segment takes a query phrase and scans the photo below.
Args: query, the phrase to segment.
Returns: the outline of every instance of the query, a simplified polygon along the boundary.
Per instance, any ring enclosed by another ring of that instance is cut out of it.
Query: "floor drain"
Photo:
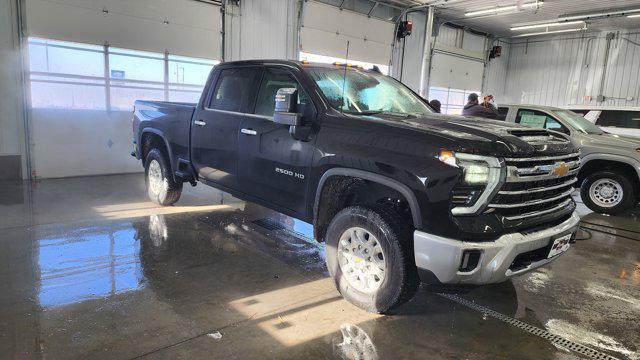
[[[528,332],[532,334],[545,339],[559,346],[573,351],[592,359],[605,360],[617,360],[617,358],[582,345],[550,333],[543,329],[536,327],[513,318],[502,314],[490,309],[476,303],[452,294],[440,293],[439,295],[450,300],[487,315]]]

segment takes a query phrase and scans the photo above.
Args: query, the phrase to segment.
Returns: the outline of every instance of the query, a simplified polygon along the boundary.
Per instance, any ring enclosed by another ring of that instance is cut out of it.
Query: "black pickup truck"
[[[562,135],[512,124],[435,114],[425,101],[401,83],[376,71],[342,64],[325,65],[291,61],[267,60],[223,63],[213,68],[198,104],[136,101],[133,124],[133,155],[144,164],[149,198],[161,205],[171,205],[179,199],[183,184],[201,182],[299,219],[313,223],[315,240],[326,243],[326,263],[339,292],[349,301],[369,311],[383,313],[410,299],[421,281],[432,284],[486,284],[504,281],[554,260],[569,247],[569,243],[579,224],[570,192],[580,165],[579,152]]]

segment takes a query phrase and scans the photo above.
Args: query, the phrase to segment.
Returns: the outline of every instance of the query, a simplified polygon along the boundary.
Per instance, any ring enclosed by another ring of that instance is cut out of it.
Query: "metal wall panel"
[[[421,62],[424,45],[426,14],[422,12],[415,12],[408,14],[407,19],[413,21],[413,29],[412,34],[396,44],[396,50],[394,54],[392,71],[392,76],[405,84],[418,93],[420,84]]]
[[[578,104],[617,106],[639,106],[640,62],[640,32],[620,32],[611,42],[605,69],[606,32],[572,36],[568,35],[520,42],[511,44],[509,53],[506,80],[503,95],[504,102],[526,103],[559,106]],[[500,77],[502,64],[492,62],[488,77],[493,76]],[[597,102],[597,95],[605,96],[605,102]],[[600,93],[600,81],[604,81],[603,89]]]
[[[501,56],[493,59],[490,59],[485,67],[485,75],[482,90],[483,94],[491,94],[495,96],[497,102],[504,101],[505,97],[504,94],[507,78],[507,73],[508,69],[510,48],[509,44],[497,41],[494,43],[490,44],[490,47],[497,45],[502,46]]]

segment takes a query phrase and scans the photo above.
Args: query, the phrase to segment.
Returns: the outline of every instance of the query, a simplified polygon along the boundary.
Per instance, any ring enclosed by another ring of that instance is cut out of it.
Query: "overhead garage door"
[[[483,62],[476,60],[469,59],[443,53],[436,52],[432,59],[432,64],[430,86],[435,87],[469,90],[477,90],[481,89],[484,66]]]
[[[26,0],[27,28],[29,36],[100,45],[107,43],[111,46],[130,49],[160,52],[168,51],[173,54],[211,59],[220,57],[220,40],[221,18],[218,6],[191,0],[158,1],[154,0],[118,1],[110,0],[96,1],[76,0]]]
[[[346,10],[340,11],[337,7],[311,1],[305,3],[304,16],[301,31],[301,51],[332,57],[345,58],[347,41],[349,41],[349,55],[351,59],[373,63],[386,65],[390,63],[391,50],[394,27],[393,23],[372,18]]]
[[[221,14],[219,6],[192,0],[137,0],[133,1],[111,0],[27,0],[26,5],[26,27],[29,38],[28,49],[32,111],[30,112],[31,134],[32,174],[37,177],[60,177],[132,172],[142,170],[140,164],[128,155],[131,147],[131,110],[136,99],[196,102],[209,72],[220,53]]]

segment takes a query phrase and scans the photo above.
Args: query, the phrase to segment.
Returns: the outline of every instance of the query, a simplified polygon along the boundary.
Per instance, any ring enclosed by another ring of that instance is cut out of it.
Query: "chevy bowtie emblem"
[[[564,176],[568,173],[569,169],[569,166],[565,163],[559,163],[554,167],[553,172],[555,174],[559,177],[563,177]]]

